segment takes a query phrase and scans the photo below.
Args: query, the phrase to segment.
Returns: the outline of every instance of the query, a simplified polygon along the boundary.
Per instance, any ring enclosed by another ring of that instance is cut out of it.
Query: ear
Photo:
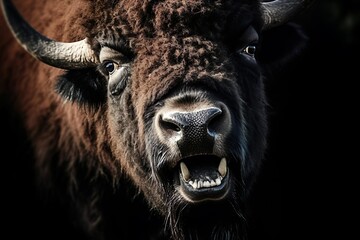
[[[263,32],[260,41],[259,52],[258,50],[257,58],[258,62],[267,70],[277,70],[282,69],[283,65],[287,63],[299,55],[305,47],[307,43],[308,39],[303,30],[299,25],[292,23],[286,24]]]
[[[87,104],[95,106],[102,104],[106,101],[106,93],[107,91],[105,78],[94,68],[86,68],[88,69],[75,70],[71,70],[67,71],[62,75],[58,77],[58,81],[56,85],[56,90],[61,96],[67,100],[80,103],[85,105]]]

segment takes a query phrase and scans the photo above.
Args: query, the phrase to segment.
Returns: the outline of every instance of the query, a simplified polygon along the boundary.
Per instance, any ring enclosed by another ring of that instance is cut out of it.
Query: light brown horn
[[[264,21],[264,29],[268,29],[279,25],[287,21],[292,17],[298,14],[310,6],[316,0],[276,0],[269,2],[262,2],[261,5],[262,10],[262,14]]]
[[[34,57],[47,64],[58,68],[67,69],[80,69],[95,66],[98,61],[96,55],[88,43],[87,39],[76,42],[68,43],[58,42],[50,39],[42,35],[32,28],[22,17],[18,12],[10,0],[1,0],[1,7],[8,25],[17,40],[24,48],[28,52]]]

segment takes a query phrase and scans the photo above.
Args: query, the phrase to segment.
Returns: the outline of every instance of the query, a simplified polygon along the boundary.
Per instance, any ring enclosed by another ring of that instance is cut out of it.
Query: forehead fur
[[[258,15],[258,1],[254,0],[159,0],[132,0],[128,1],[114,0],[82,0],[89,6],[87,11],[82,10],[80,16],[84,16],[84,24],[90,37],[95,37],[105,30],[112,32],[117,32],[122,35],[142,35],[148,37],[156,35],[178,35],[182,36],[192,34],[215,34],[220,32],[231,19],[231,14],[239,15],[232,18],[240,17],[243,21],[253,21],[252,16],[248,15]]]
[[[227,55],[224,45],[227,37],[235,32],[242,30],[241,25],[248,26],[251,22],[256,28],[260,23],[258,8],[259,2],[254,0],[132,0],[124,1],[118,0],[83,0],[88,6],[89,11],[83,11],[80,16],[84,16],[83,26],[87,29],[86,33],[90,39],[111,41],[114,46],[119,43],[124,43],[131,46],[137,57],[133,65],[134,74],[133,79],[143,79],[140,84],[163,84],[167,86],[149,86],[141,89],[154,89],[158,90],[169,88],[168,84],[174,84],[177,79],[199,79],[211,76],[215,78],[224,78],[224,73],[229,73],[231,66],[224,65]],[[133,92],[141,94],[141,90]],[[87,18],[84,14],[88,14]]]

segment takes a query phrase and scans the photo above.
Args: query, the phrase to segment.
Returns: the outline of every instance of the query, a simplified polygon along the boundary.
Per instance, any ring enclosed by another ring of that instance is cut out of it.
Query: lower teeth
[[[194,189],[207,188],[213,187],[215,186],[219,186],[221,184],[222,178],[220,175],[218,178],[214,180],[208,181],[199,180],[189,181],[189,185],[191,185]]]

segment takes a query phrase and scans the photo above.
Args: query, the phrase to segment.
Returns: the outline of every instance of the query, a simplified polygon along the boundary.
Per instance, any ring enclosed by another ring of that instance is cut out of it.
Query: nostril
[[[221,109],[220,111],[213,115],[209,121],[208,122],[208,126],[207,124],[208,131],[210,135],[215,135],[219,130],[219,125],[220,127],[222,120],[223,122],[223,115]]]
[[[161,116],[160,120],[160,124],[161,128],[162,128],[167,131],[171,131],[180,132],[181,130],[181,129],[177,124],[170,120],[164,120]]]

